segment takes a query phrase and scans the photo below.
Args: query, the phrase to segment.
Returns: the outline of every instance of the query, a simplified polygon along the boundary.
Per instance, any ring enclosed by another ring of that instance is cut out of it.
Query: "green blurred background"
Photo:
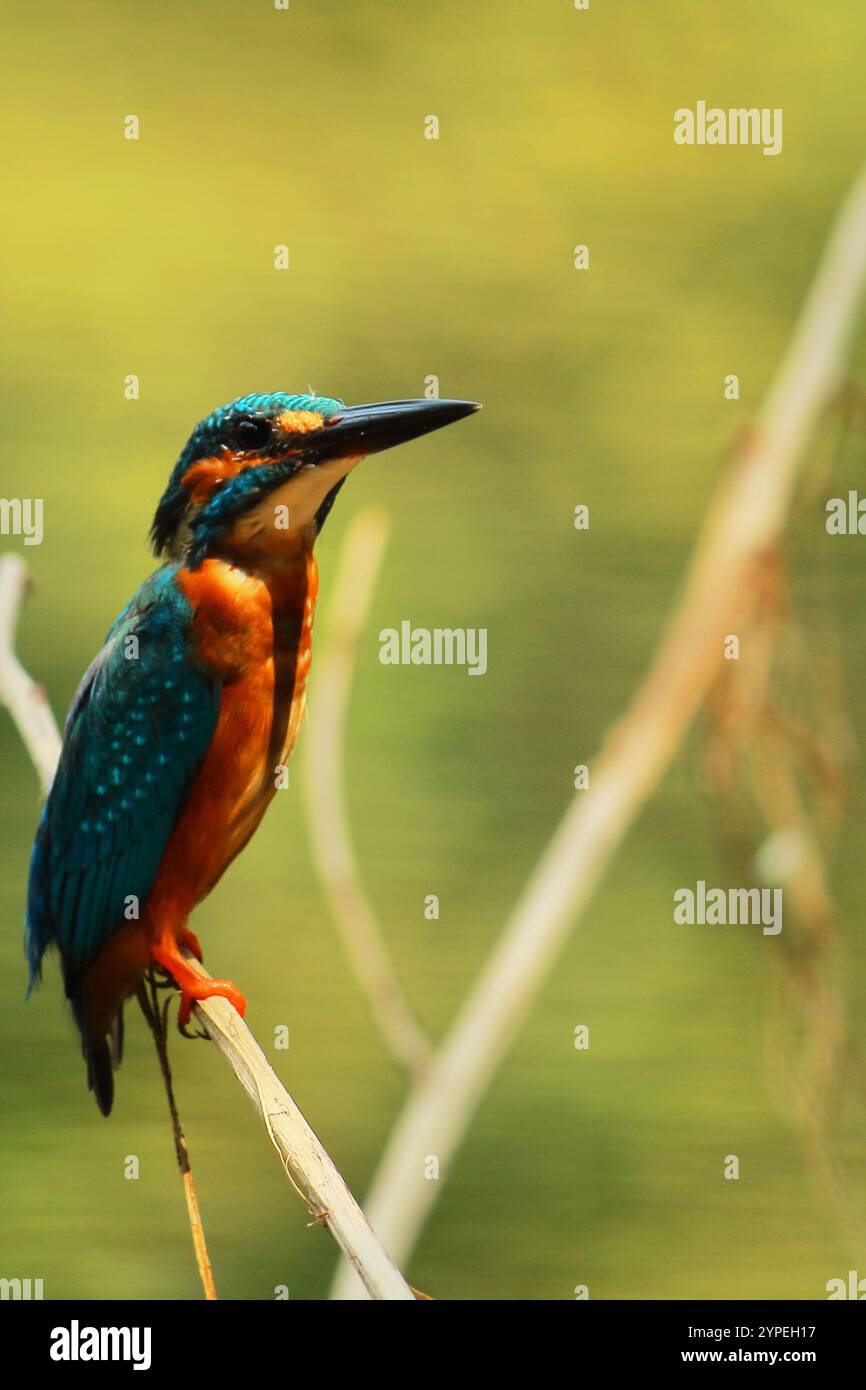
[[[569,0],[402,3],[152,3],[9,5],[1,103],[4,126],[2,494],[45,498],[45,543],[24,551],[38,586],[21,624],[21,654],[61,714],[111,621],[150,568],[146,529],[170,467],[196,419],[242,391],[308,388],[356,402],[419,395],[433,373],[442,393],[484,401],[477,420],[362,465],[343,492],[318,548],[325,608],[346,521],[365,503],[386,505],[395,526],[356,678],[345,777],[363,874],[413,1006],[434,1037],[445,1030],[571,795],[573,765],[590,759],[647,665],[724,457],[755,412],[787,339],[833,212],[866,150],[860,107],[866,16],[861,0],[655,1],[574,9]],[[681,885],[730,881],[713,805],[699,791],[692,743],[635,829],[556,967],[478,1114],[407,1273],[438,1298],[567,1298],[584,1282],[594,1298],[815,1298],[850,1266],[850,1244],[813,1188],[798,1145],[767,1084],[762,1050],[775,940],[744,929],[690,931],[672,924],[672,892]],[[21,933],[27,860],[37,813],[36,778],[6,716],[2,716],[1,1163],[0,1276],[44,1278],[46,1297],[200,1297],[153,1048],[135,1009],[128,1011],[128,1049],[110,1122],[96,1113],[52,962],[42,991],[25,1007]],[[196,917],[211,969],[239,981],[260,1040],[289,1025],[291,1051],[270,1055],[355,1191],[363,1193],[404,1091],[351,977],[314,875],[296,774],[252,843]],[[176,1043],[175,1075],[221,1296],[322,1298],[334,1265],[334,1244],[307,1220],[237,1083],[212,1048]],[[809,544],[798,588],[808,609],[830,604],[841,627],[855,733],[866,723],[866,638],[861,541],[823,535],[823,494],[799,525]],[[675,147],[672,112],[698,101],[784,108],[784,152]],[[379,665],[377,631],[405,618],[418,625],[489,628],[489,673]],[[847,933],[846,998],[860,1037],[866,980],[861,951],[863,806],[854,802],[834,862],[833,887]],[[863,1116],[846,1105],[841,1136],[858,1199],[865,1197]],[[847,444],[830,492],[859,485],[863,448]],[[741,1181],[722,1180],[726,1153],[741,1156]],[[741,400],[723,400],[723,376],[740,374]],[[575,1024],[591,1027],[590,1052],[574,1051]],[[573,269],[574,244],[590,245],[591,269]],[[578,502],[591,506],[590,531],[572,529]],[[123,116],[140,116],[141,140],[123,139]],[[290,246],[291,270],[273,269],[275,244]],[[441,920],[424,920],[426,894],[440,894]],[[140,400],[123,399],[126,374],[140,375]],[[124,1180],[125,1155],[139,1155],[141,1180]],[[439,141],[423,138],[427,115],[440,118]]]

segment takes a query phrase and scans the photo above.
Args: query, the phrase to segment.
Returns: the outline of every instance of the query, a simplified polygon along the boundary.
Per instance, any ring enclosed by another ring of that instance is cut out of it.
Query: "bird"
[[[169,477],[149,533],[159,564],[122,611],[77,689],[66,720],[59,763],[36,830],[29,871],[25,939],[30,995],[38,983],[48,948],[58,951],[66,996],[81,1039],[89,1087],[103,1116],[110,1114],[123,1044],[123,1005],[154,965],[180,989],[179,1025],[185,1029],[194,1001],[221,995],[243,1015],[247,1002],[232,981],[200,976],[185,953],[202,960],[202,949],[188,919],[257,830],[295,745],[304,713],[318,583],[314,544],[349,473],[362,459],[455,422],[479,409],[475,402],[439,399],[398,400],[348,407],[336,397],[273,392],[244,395],[213,411],[195,427]]]

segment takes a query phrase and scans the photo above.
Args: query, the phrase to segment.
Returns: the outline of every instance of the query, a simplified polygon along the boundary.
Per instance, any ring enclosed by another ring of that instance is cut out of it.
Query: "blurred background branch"
[[[788,567],[780,563],[768,566],[762,596],[749,633],[749,659],[726,663],[707,699],[708,726],[703,757],[704,781],[716,800],[721,834],[739,882],[781,886],[786,906],[785,930],[771,956],[774,985],[773,1005],[768,1015],[765,1045],[768,1090],[779,1112],[798,1134],[817,1192],[834,1210],[851,1262],[858,1263],[866,1246],[866,1227],[832,1134],[843,1082],[850,1075],[854,1049],[840,977],[841,956],[840,925],[830,883],[827,841],[834,842],[848,793],[849,767],[839,759],[843,749],[853,764],[853,739],[837,674],[836,644],[805,634],[795,609]],[[814,706],[813,723],[791,707]]]
[[[843,381],[844,367],[866,280],[866,175],[862,172],[842,207],[789,345],[757,423],[737,453],[706,516],[682,596],[647,674],[621,720],[613,727],[591,769],[591,788],[577,796],[551,839],[479,977],[435,1055],[426,1079],[412,1089],[385,1148],[367,1204],[369,1217],[400,1264],[406,1261],[443,1184],[425,1176],[425,1162],[435,1154],[443,1180],[481,1099],[561,947],[642,805],[658,784],[723,665],[725,638],[732,633],[742,639],[760,603],[767,566],[773,566],[801,464],[819,419]],[[355,1297],[359,1289],[351,1268],[339,1269],[332,1294],[337,1298]],[[814,865],[809,876],[812,894],[823,900],[821,877]]]
[[[315,696],[302,758],[305,801],[314,859],[349,961],[391,1055],[417,1079],[423,1074],[431,1054],[430,1045],[405,1000],[372,909],[361,884],[352,843],[342,781],[345,764],[346,720],[359,639],[364,629],[390,530],[389,518],[383,510],[369,508],[358,512],[348,527],[340,552],[324,640],[315,664]]]
[[[61,738],[44,688],[33,681],[18,660],[14,650],[18,614],[31,585],[25,563],[18,554],[8,553],[0,557],[0,699],[8,708],[37,772],[43,795],[50,789],[60,752]]]

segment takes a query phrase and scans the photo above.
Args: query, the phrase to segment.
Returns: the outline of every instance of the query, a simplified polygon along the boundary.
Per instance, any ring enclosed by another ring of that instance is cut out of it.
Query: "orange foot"
[[[172,940],[153,944],[150,949],[153,960],[174,979],[182,994],[177,1026],[184,1032],[189,1021],[193,1002],[213,997],[223,997],[233,1005],[242,1017],[246,1012],[246,1000],[233,983],[227,980],[199,976],[182,954],[177,943]],[[198,945],[191,933],[185,932],[183,943],[190,951],[195,949],[189,942],[189,936]]]

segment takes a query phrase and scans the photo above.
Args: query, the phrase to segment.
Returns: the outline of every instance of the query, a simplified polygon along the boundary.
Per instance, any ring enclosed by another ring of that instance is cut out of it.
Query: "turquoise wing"
[[[39,977],[44,951],[53,944],[60,950],[68,990],[125,920],[124,909],[132,897],[143,905],[156,879],[163,852],[209,747],[218,716],[221,685],[190,656],[192,611],[175,582],[176,566],[166,566],[148,580],[112,628],[105,645],[84,678],[69,713],[57,773],[37,831],[30,869],[26,939],[32,986]]]

